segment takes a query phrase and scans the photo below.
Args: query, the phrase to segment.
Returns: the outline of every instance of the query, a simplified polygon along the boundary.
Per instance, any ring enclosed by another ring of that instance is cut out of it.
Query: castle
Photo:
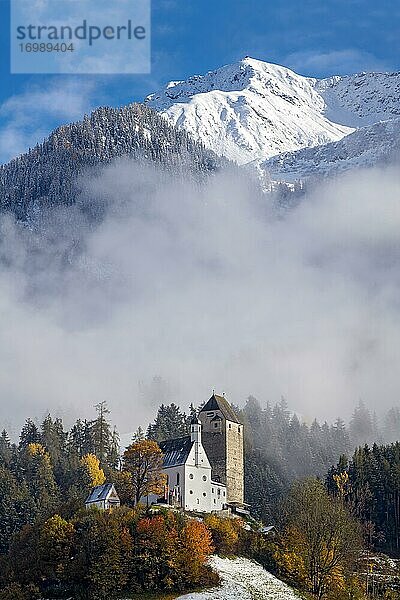
[[[150,498],[154,502],[162,502],[189,511],[207,512],[218,511],[228,508],[237,508],[244,505],[244,470],[243,425],[225,397],[213,394],[200,411],[198,417],[193,418],[190,425],[190,436],[164,441],[159,444],[163,453],[163,471],[168,479],[163,498]]]

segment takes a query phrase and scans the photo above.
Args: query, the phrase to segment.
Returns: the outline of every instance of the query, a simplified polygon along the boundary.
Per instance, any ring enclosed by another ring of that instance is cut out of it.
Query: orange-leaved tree
[[[214,549],[211,532],[205,524],[194,519],[190,519],[185,524],[181,533],[181,550],[179,554],[180,558],[182,572],[185,573],[187,580],[194,584],[199,583],[204,573],[205,562]]]
[[[145,439],[134,442],[126,449],[123,459],[123,468],[131,474],[135,503],[137,504],[141,498],[153,494],[161,494],[166,482],[166,476],[162,473],[163,459],[163,455],[161,449],[155,441]]]

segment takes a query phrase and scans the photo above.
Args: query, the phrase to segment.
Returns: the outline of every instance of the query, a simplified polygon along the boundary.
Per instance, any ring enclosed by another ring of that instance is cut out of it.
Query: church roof
[[[106,500],[113,489],[114,485],[110,483],[104,483],[106,484],[96,486],[92,489],[90,493],[85,502],[87,504],[95,502],[102,501]]]
[[[163,468],[167,468],[185,464],[193,444],[190,436],[183,437],[169,440],[159,443],[159,445],[164,456],[163,461]]]
[[[231,406],[225,397],[214,394],[211,397],[201,410],[200,412],[205,412],[219,410],[227,420],[237,423],[240,423],[239,419]]]

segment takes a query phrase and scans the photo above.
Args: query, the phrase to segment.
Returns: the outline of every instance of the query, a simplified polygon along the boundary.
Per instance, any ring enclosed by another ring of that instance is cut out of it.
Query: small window
[[[197,499],[197,504],[201,503],[200,502],[198,498]]]
[[[211,489],[213,490],[211,490],[214,495],[214,488]]]
[[[202,478],[204,480],[202,481],[207,481],[207,478],[204,474]]]
[[[178,472],[176,476],[176,484],[179,485],[180,483],[180,473]]]
[[[232,427],[230,423],[229,425],[229,429],[233,428]]]
[[[216,499],[214,497],[214,504],[216,504]]]
[[[193,491],[191,490],[188,492],[191,494],[193,494]]]
[[[241,431],[240,425],[238,428],[238,433],[242,432]]]
[[[206,497],[207,493],[206,495],[206,492],[203,492],[203,496]]]
[[[194,477],[194,476],[191,472],[189,475],[189,479],[193,479]]]
[[[217,422],[214,423],[214,428],[218,428],[219,427],[219,423]]]
[[[217,491],[217,495],[220,496],[221,495],[221,491],[218,487]]]
[[[227,495],[226,494],[224,490],[223,492],[223,496]]]

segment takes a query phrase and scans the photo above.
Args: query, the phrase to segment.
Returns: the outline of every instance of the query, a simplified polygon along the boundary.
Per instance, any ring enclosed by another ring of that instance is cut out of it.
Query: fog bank
[[[400,178],[397,170],[373,170],[351,174],[316,188],[297,208],[279,218],[268,208],[268,197],[261,203],[239,178],[227,173],[212,177],[205,186],[177,182],[167,173],[122,160],[104,169],[95,179],[87,176],[85,198],[77,198],[77,207],[54,211],[44,216],[37,230],[15,225],[9,217],[1,220],[0,321],[0,427],[18,427],[26,416],[42,417],[48,410],[67,419],[90,416],[94,404],[105,399],[121,432],[131,431],[151,420],[160,401],[173,401],[184,407],[204,401],[215,389],[239,405],[252,393],[263,403],[285,396],[291,406],[306,417],[334,418],[339,414],[347,416],[359,399],[378,411],[399,402],[400,316]],[[104,214],[100,224],[93,219],[93,212]],[[151,383],[155,376],[163,377],[164,383]]]

